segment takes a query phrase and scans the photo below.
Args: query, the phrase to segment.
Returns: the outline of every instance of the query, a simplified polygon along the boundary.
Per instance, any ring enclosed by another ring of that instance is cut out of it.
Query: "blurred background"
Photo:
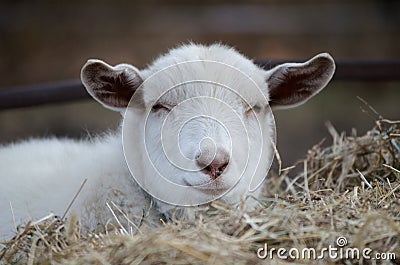
[[[163,1],[159,0],[139,1],[0,1],[0,89],[74,79],[79,78],[80,69],[88,58],[98,58],[113,64],[124,62],[130,63],[140,68],[144,67],[160,54],[181,43],[192,41],[205,44],[219,42],[233,46],[247,56],[254,59],[305,60],[320,52],[328,52],[337,60],[400,60],[400,1],[369,0],[361,1],[295,0],[241,1],[193,1],[189,0]],[[400,119],[400,82],[387,80],[378,82],[332,81],[322,93],[304,105],[295,109],[276,111],[275,116],[278,133],[278,145],[284,166],[288,166],[298,159],[305,157],[307,150],[325,137],[327,145],[332,141],[324,123],[329,121],[340,131],[350,132],[353,127],[361,134],[373,126],[375,117],[362,111],[365,107],[356,97],[361,97],[387,119]],[[0,144],[30,137],[58,136],[76,138],[118,127],[119,114],[105,109],[93,100],[87,99],[73,102],[44,105],[34,107],[4,110],[0,112]]]

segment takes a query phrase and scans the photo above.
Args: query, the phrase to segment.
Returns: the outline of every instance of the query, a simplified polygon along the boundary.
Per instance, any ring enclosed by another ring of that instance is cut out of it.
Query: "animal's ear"
[[[327,53],[321,53],[304,63],[286,63],[275,67],[267,72],[267,81],[269,90],[270,104],[271,108],[278,109],[291,108],[302,104],[322,90],[328,83],[331,79],[335,71],[335,64],[333,58]]]
[[[140,77],[139,70],[128,64],[119,64],[113,67],[100,60],[89,60],[83,67],[81,71],[81,80],[90,95],[107,108],[114,110],[121,111],[127,107],[131,98],[140,85],[143,83],[143,79]]]

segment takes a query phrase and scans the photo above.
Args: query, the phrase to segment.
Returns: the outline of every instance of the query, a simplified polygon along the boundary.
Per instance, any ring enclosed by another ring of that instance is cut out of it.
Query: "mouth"
[[[219,179],[208,182],[197,184],[192,184],[185,179],[183,181],[186,186],[191,187],[199,191],[208,195],[220,195],[228,191],[229,189],[230,188],[225,186]]]

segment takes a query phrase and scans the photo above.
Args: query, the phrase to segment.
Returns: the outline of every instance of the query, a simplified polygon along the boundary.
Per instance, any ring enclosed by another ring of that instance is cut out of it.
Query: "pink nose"
[[[224,171],[228,165],[229,163],[229,156],[228,152],[221,148],[218,148],[216,153],[215,156],[211,162],[208,162],[211,160],[206,151],[202,153],[196,157],[196,162],[199,167],[204,173],[209,175],[212,179],[217,179]]]

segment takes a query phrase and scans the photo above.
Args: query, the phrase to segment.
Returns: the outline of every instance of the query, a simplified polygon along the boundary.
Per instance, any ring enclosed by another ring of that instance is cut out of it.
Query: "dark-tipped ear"
[[[128,64],[120,64],[113,67],[100,60],[89,60],[83,67],[81,71],[81,80],[90,95],[107,108],[114,110],[120,111],[127,107],[132,96],[138,88],[143,82],[142,78],[140,77],[139,70]]]
[[[303,63],[286,63],[275,67],[267,72],[267,81],[269,90],[270,106],[275,109],[284,108],[291,108],[302,104],[322,90],[326,86],[333,76],[335,69],[335,64],[333,58],[327,53],[322,53]]]

